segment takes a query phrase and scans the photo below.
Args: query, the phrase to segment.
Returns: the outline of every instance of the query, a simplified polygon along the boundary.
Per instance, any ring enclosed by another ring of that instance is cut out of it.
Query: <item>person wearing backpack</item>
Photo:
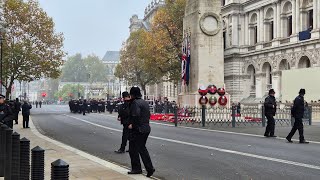
[[[269,91],[269,95],[265,100],[264,105],[265,111],[265,115],[267,118],[267,125],[266,130],[264,136],[267,137],[278,137],[274,135],[275,127],[275,121],[274,117],[276,113],[277,103],[276,105],[275,93],[274,89],[270,89]]]
[[[291,131],[286,138],[288,141],[288,142],[292,143],[293,141],[291,140],[297,129],[299,132],[299,143],[306,144],[310,143],[306,141],[304,137],[303,121],[302,119],[304,115],[305,108],[305,104],[304,97],[306,93],[305,89],[300,89],[299,94],[300,95],[296,97],[294,101],[293,106],[291,110],[291,113],[292,115],[295,119],[294,125]]]

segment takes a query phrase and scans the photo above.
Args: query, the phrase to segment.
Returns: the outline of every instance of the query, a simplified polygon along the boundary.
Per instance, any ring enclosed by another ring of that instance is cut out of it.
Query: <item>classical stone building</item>
[[[224,47],[224,57],[225,65],[224,69],[226,89],[231,96],[232,101],[253,102],[258,102],[265,96],[270,88],[274,88],[276,92],[276,97],[281,100],[282,94],[282,89],[281,85],[282,77],[282,71],[300,68],[320,67],[320,42],[319,38],[320,34],[320,0],[222,0],[221,12],[223,25]]]

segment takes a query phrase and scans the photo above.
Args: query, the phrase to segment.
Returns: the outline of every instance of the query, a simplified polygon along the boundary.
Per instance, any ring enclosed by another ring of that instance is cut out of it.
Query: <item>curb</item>
[[[32,133],[38,137],[55,145],[70,151],[89,160],[99,164],[105,167],[121,174],[127,177],[137,180],[141,180],[150,179],[142,175],[130,175],[130,177],[127,173],[129,169],[125,168],[113,163],[99,158],[95,156],[89,154],[78,149],[72,147],[50,138],[41,134],[37,129],[33,123],[31,116],[30,117],[29,125]],[[157,179],[155,178],[150,178],[153,179]]]

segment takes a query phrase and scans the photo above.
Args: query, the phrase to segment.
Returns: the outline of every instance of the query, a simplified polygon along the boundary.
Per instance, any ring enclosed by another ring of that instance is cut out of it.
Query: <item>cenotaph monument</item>
[[[200,86],[214,85],[218,88],[224,87],[224,54],[222,20],[220,15],[221,9],[221,0],[187,0],[183,25],[184,27],[184,34],[190,37],[191,57],[190,66],[189,85],[185,87],[182,87],[182,92],[179,96],[179,104],[182,106],[192,106],[197,105],[200,97],[198,90]]]

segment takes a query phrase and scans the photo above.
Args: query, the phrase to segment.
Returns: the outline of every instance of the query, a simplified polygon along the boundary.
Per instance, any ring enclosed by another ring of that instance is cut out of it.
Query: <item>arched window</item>
[[[302,56],[304,57],[301,57],[298,64],[298,68],[310,68],[311,67],[311,63],[309,58],[306,56]]]
[[[266,41],[270,41],[274,39],[274,10],[271,8],[270,8],[266,11],[265,20],[265,33]]]
[[[283,32],[283,37],[290,37],[292,34],[292,5],[290,1],[286,1],[288,2],[285,2],[284,7],[283,5],[282,16]]]
[[[249,32],[250,30],[250,45],[255,45],[257,42],[258,33],[257,24],[257,14],[255,13],[254,12],[251,16],[250,21],[250,26],[249,24],[250,29]]]
[[[255,86],[256,84],[256,71],[253,65],[249,65],[251,66],[248,66],[247,72],[250,76],[250,83],[251,81],[250,85],[252,86]]]
[[[313,28],[313,0],[302,0],[302,6],[301,4],[302,10],[301,9],[302,23],[302,30],[309,30],[307,29],[312,30]]]

